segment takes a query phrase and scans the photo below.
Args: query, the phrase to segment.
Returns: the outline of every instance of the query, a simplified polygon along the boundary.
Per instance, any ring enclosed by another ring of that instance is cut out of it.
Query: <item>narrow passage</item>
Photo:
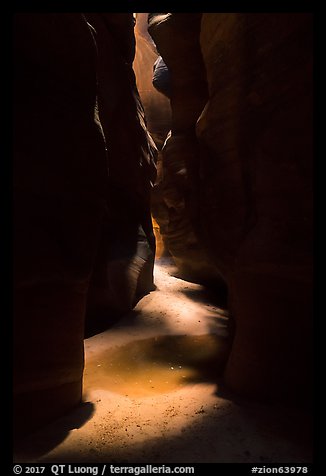
[[[227,327],[228,312],[214,300],[202,286],[174,277],[175,269],[167,257],[156,260],[155,273],[156,290],[143,298],[133,310],[108,330],[85,340],[84,403],[82,407],[31,436],[28,445],[24,445],[25,456],[20,456],[25,462],[29,447],[29,459],[40,462],[74,462],[151,463],[264,462],[308,461],[311,456],[305,445],[304,422],[292,411],[275,411],[270,407],[255,403],[242,401],[240,405],[221,392],[217,376],[218,363],[222,364],[228,350]]]

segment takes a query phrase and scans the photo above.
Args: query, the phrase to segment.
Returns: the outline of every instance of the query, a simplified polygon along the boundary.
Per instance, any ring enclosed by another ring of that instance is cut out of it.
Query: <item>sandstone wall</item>
[[[109,326],[117,314],[131,309],[138,299],[153,288],[153,266],[155,246],[149,206],[151,185],[156,177],[155,146],[147,132],[143,109],[137,90],[132,66],[135,50],[134,25],[130,14],[106,14],[102,17],[86,18],[81,14],[30,14],[19,13],[14,17],[14,82],[13,86],[14,170],[14,415],[15,436],[29,431],[63,414],[81,401],[85,330],[92,333],[100,326]]]
[[[145,110],[148,129],[156,143],[160,151],[171,126],[171,112],[170,101],[153,87],[152,81],[153,73],[153,67],[158,55],[155,44],[149,34],[147,28],[148,13],[136,13],[136,20],[135,28],[136,50],[133,66],[136,78],[138,91]]]
[[[180,230],[186,230],[185,222],[194,224],[197,242],[226,280],[229,291],[229,307],[234,320],[234,342],[224,375],[227,385],[242,394],[271,399],[298,399],[311,395],[312,355],[312,60],[312,19],[310,14],[286,13],[228,13],[151,14],[150,31],[172,75],[172,137],[166,145],[165,170],[162,187],[167,189],[174,217],[179,213],[177,221],[170,220],[171,249],[178,246]],[[195,215],[190,217],[186,199],[190,197]],[[190,129],[195,123],[196,131],[190,138]]]
[[[150,211],[150,197],[152,186],[156,178],[156,146],[148,132],[144,109],[137,89],[135,76],[132,66],[135,54],[134,20],[132,14],[88,13],[86,17],[95,30],[95,37],[98,49],[98,92],[99,114],[108,150],[108,167],[107,212],[104,218],[101,239],[88,298],[86,325],[88,331],[95,327],[101,328],[112,321],[118,315],[131,309],[142,296],[154,289],[153,270],[155,251],[155,240],[153,232]]]
[[[159,179],[159,189],[162,199],[160,204],[156,200],[157,207],[153,209],[153,213],[161,229],[166,246],[176,262],[180,275],[184,278],[199,282],[208,281],[215,281],[221,284],[222,278],[217,268],[211,265],[205,250],[198,240],[198,226],[199,222],[198,207],[198,147],[195,130],[195,124],[208,98],[206,74],[199,43],[199,36],[201,20],[201,14],[179,13],[177,14],[151,14],[149,18],[149,31],[170,72],[171,80],[171,106],[172,110],[171,125],[171,132],[168,136],[162,150],[162,173]]]

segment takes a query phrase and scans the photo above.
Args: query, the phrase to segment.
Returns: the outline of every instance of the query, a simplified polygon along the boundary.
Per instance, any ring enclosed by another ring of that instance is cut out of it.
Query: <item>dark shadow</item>
[[[85,320],[84,337],[86,339],[110,329],[115,326],[121,321],[122,325],[130,324],[134,324],[140,312],[133,309],[118,310],[113,308],[104,307],[104,308],[97,307],[87,312],[87,319]],[[151,290],[136,296],[132,306],[135,307],[141,299],[153,291],[157,290],[157,287],[154,283]]]
[[[186,366],[192,368],[192,374],[186,378],[186,382],[193,383],[208,382],[215,383],[223,371],[230,351],[229,339],[214,334],[208,335],[194,335],[190,336],[186,335],[160,336],[152,339],[152,345],[147,348],[147,359],[151,361],[158,361],[168,364],[173,360],[178,361],[182,366]]]
[[[185,270],[181,270],[176,267],[169,272],[170,275],[179,279],[195,284],[199,284],[210,290],[214,293],[216,293],[224,297],[225,301],[227,300],[228,289],[226,284],[222,277],[210,277],[212,278],[207,277],[205,278],[197,273],[193,272],[188,272]]]
[[[117,326],[122,327],[129,327],[137,324],[137,321],[142,312],[134,309],[126,312],[109,313],[110,319],[108,321],[108,310],[103,311],[103,313],[99,312],[96,315],[96,319],[92,320],[90,319],[85,327],[85,339],[101,333],[106,331],[112,328]]]
[[[212,285],[209,287],[205,286],[201,289],[187,289],[180,291],[184,294],[190,299],[196,302],[217,307],[226,310],[227,308],[227,291],[226,287],[217,287]]]
[[[25,462],[35,458],[38,458],[47,453],[53,449],[65,440],[71,430],[82,427],[93,415],[94,411],[94,404],[90,402],[82,402],[78,407],[60,418],[38,430],[24,437],[18,438],[14,441],[13,446],[14,462]]]
[[[116,444],[112,446],[108,445],[105,451],[99,450],[95,447],[86,455],[77,448],[62,453],[60,457],[60,463],[108,463],[120,465],[131,463],[147,463],[155,460],[155,464],[188,463],[232,463],[271,464],[291,461],[292,465],[309,463],[313,462],[313,454],[312,441],[309,423],[300,412],[285,412],[274,406],[251,404],[243,399],[238,408],[222,402],[208,409],[204,402],[189,417],[178,433],[164,437],[160,436],[152,438],[148,444],[142,442],[131,444],[126,447]],[[49,457],[44,460],[48,463],[56,463],[55,459]]]
[[[272,432],[294,442],[299,445],[308,446],[312,446],[313,436],[313,407],[306,403],[302,405],[302,399],[290,399],[285,402],[283,397],[278,401],[274,395],[273,398],[253,396],[247,397],[238,394],[226,386],[222,375],[217,381],[217,386],[216,395],[224,400],[227,400],[237,405],[243,414],[256,424],[258,429],[268,428]]]
[[[103,332],[111,328],[117,324],[121,318],[125,316],[125,313],[121,311],[111,310],[106,309],[108,308],[102,309],[99,308],[88,313],[88,317],[85,322],[84,337],[86,339]]]
[[[155,265],[164,268],[169,275],[187,282],[203,286],[201,290],[196,290],[182,291],[190,298],[197,302],[200,302],[208,304],[212,304],[225,309],[227,308],[228,292],[227,284],[222,278],[200,279],[196,280],[190,275],[180,271],[171,256],[163,256],[155,259]]]
[[[119,328],[124,327],[136,326],[137,325],[137,321],[141,315],[142,313],[143,312],[134,309],[124,314],[122,319],[120,320],[119,324]]]
[[[89,319],[88,323],[85,326],[85,339],[89,338],[113,328],[125,328],[136,327],[140,324],[142,327],[144,324],[144,315],[143,311],[136,308],[128,311],[110,314],[110,318],[108,321],[108,314],[107,310],[102,313],[98,312],[96,314],[96,320]],[[162,330],[167,328],[166,321],[158,319],[157,323],[157,327],[162,333]],[[151,320],[156,318],[155,314],[151,312]],[[159,289],[155,286],[156,287],[155,291],[159,291]]]
[[[304,419],[309,419],[313,413],[313,399],[312,401],[309,385],[307,385],[307,389],[303,388],[299,389],[295,395],[289,392],[286,395],[283,390],[281,382],[276,380],[274,385],[279,388],[279,393],[275,393],[271,395],[267,394],[260,395],[251,393],[250,395],[239,394],[234,390],[227,386],[224,381],[223,374],[216,381],[217,385],[216,394],[219,397],[233,402],[238,405],[254,406],[257,405],[267,405],[271,408],[278,407],[280,411],[289,412],[300,412],[303,416]]]
[[[157,290],[158,289],[156,285],[156,284],[153,283],[149,289],[145,291],[143,291],[136,295],[134,300],[133,303],[133,307],[134,307],[140,302],[142,298],[149,294],[149,293]]]

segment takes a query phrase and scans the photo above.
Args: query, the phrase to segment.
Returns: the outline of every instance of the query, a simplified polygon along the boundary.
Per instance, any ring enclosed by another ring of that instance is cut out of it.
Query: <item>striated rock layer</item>
[[[203,14],[200,41],[207,72],[210,98],[197,124],[197,132],[201,148],[201,189],[200,203],[202,226],[211,256],[227,277],[230,295],[230,307],[237,321],[233,348],[227,365],[225,377],[228,385],[242,393],[275,398],[302,398],[311,393],[312,313],[312,28],[312,17],[308,14]]]
[[[265,398],[299,400],[311,395],[312,350],[312,19],[310,14],[252,14],[230,13],[150,14],[150,31],[171,73],[172,87],[172,134],[165,147],[162,188],[166,190],[164,197],[177,220],[169,219],[170,248],[177,247],[190,233],[185,223],[193,223],[198,244],[227,281],[229,292],[229,306],[235,322],[233,347],[226,367],[225,380],[230,387],[243,394]],[[184,131],[190,132],[196,122],[196,134],[185,140]],[[195,216],[191,216],[187,202],[190,196]],[[185,186],[190,183],[191,194]],[[204,85],[207,79],[208,93]]]
[[[139,93],[146,115],[147,127],[159,150],[160,150],[170,129],[171,113],[170,103],[169,99],[155,89],[152,83],[154,63],[158,57],[158,53],[155,45],[147,30],[147,26],[148,13],[136,13],[136,19],[135,30],[136,50],[133,65],[133,69],[135,73]]]
[[[90,14],[89,18],[81,14],[50,14],[16,14],[14,24],[14,321],[14,422],[15,436],[29,431],[61,415],[81,401],[84,358],[83,339],[86,331],[91,333],[100,325],[107,327],[118,313],[131,309],[140,297],[153,289],[153,268],[155,245],[149,207],[151,184],[156,178],[155,158],[156,148],[147,132],[142,104],[139,98],[131,65],[134,57],[134,27],[132,14]]]
[[[162,162],[161,173],[154,189],[155,205],[153,212],[155,218],[160,226],[164,241],[178,267],[181,277],[198,282],[215,281],[222,284],[222,278],[217,268],[211,264],[204,249],[198,240],[197,231],[199,222],[198,215],[198,150],[195,129],[196,122],[208,98],[206,74],[200,48],[199,38],[201,14],[180,13],[174,14],[150,14],[148,30],[155,42],[158,51],[162,56],[169,70],[171,79],[171,132],[168,136],[163,147],[161,157]]]
[[[107,194],[107,212],[104,218],[101,239],[88,298],[87,313],[87,332],[107,325],[113,317],[131,309],[140,297],[154,289],[153,274],[155,251],[155,242],[150,213],[150,197],[152,186],[156,178],[156,146],[148,132],[143,106],[138,91],[132,65],[135,54],[134,20],[132,14],[88,13],[86,18],[94,28],[98,52],[98,94],[99,114],[108,150],[109,183]]]
[[[83,349],[84,321],[88,288],[100,234],[101,222],[105,207],[105,192],[107,185],[107,170],[105,144],[96,112],[96,47],[90,29],[81,14],[16,14],[14,25],[14,244],[14,413],[15,432],[28,431],[60,415],[72,406],[80,402],[83,370]]]

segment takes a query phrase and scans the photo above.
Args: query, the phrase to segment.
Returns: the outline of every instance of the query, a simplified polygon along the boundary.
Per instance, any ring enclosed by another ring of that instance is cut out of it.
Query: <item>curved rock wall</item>
[[[158,56],[155,45],[148,32],[147,26],[148,13],[136,13],[136,20],[135,28],[136,50],[133,66],[135,73],[139,94],[146,113],[147,126],[159,150],[162,146],[171,126],[171,112],[170,101],[153,87],[152,81],[154,64]]]
[[[104,218],[101,240],[88,298],[87,315],[87,331],[105,326],[116,316],[132,308],[139,298],[154,289],[153,270],[155,251],[155,243],[150,212],[150,200],[151,186],[156,178],[156,147],[148,132],[143,106],[140,99],[132,66],[135,54],[134,20],[132,14],[88,13],[86,17],[95,30],[95,36],[98,49],[98,98],[100,118],[106,140],[108,152],[109,182],[107,197],[107,213]]]
[[[200,41],[207,72],[210,98],[197,124],[197,133],[201,147],[201,189],[200,205],[203,228],[211,256],[227,276],[230,295],[230,305],[236,320],[235,338],[225,375],[228,385],[242,393],[269,398],[304,398],[311,392],[312,316],[312,53],[312,19],[310,14],[203,14]]]
[[[156,148],[147,131],[144,114],[131,67],[135,51],[134,24],[131,14],[90,14],[88,18],[81,14],[16,14],[14,22],[14,305],[14,419],[15,436],[29,431],[61,415],[82,400],[83,344],[86,314],[86,331],[93,332],[97,325],[108,326],[116,314],[130,309],[141,296],[153,289],[153,268],[155,245],[149,207],[151,186],[156,176],[155,158]]]
[[[200,49],[199,38],[201,14],[181,13],[169,14],[150,14],[148,30],[152,37],[169,70],[171,79],[171,106],[172,110],[171,125],[171,132],[166,139],[162,152],[162,177],[157,187],[161,195],[161,205],[157,198],[153,212],[154,216],[160,226],[164,241],[178,267],[180,276],[197,282],[212,281],[223,282],[220,274],[215,266],[211,265],[204,249],[199,242],[197,235],[199,219],[198,214],[198,150],[195,132],[195,124],[208,98],[206,75],[205,69]]]
[[[229,292],[229,306],[235,322],[233,346],[224,377],[228,385],[243,394],[271,399],[304,398],[311,394],[312,296],[312,19],[310,14],[209,13],[173,14],[150,14],[150,31],[171,73],[172,83],[172,136],[167,143],[162,186],[175,216],[179,213],[177,221],[170,220],[171,249],[179,243],[180,229],[186,230],[185,222],[189,223],[189,209],[185,197],[191,195],[184,184],[191,183],[193,209],[198,210],[191,219],[200,246],[227,281]],[[196,122],[196,135],[186,137],[182,128],[189,131]],[[203,70],[209,91],[205,93]],[[188,150],[200,150],[187,158]]]
[[[172,75],[172,132],[163,148],[159,182],[164,199],[158,206],[157,220],[183,275],[198,280],[223,276],[228,283],[230,308],[235,320],[234,342],[224,375],[227,385],[240,393],[263,398],[300,400],[311,395],[312,296],[312,17],[308,14],[152,14],[149,29]],[[115,313],[130,309],[141,296],[153,288],[153,265],[155,245],[149,207],[151,188],[156,176],[156,149],[148,131],[132,68],[135,43],[132,14],[87,14],[88,25],[83,14],[20,14],[14,16],[14,401],[15,432],[26,432],[56,417],[81,401],[85,315],[88,330],[97,324],[108,325]]]
[[[105,143],[96,113],[96,47],[89,27],[81,14],[16,14],[14,24],[14,243],[14,412],[16,432],[27,431],[61,414],[72,406],[80,402],[83,370],[83,334],[87,294],[105,206],[105,193],[107,177]]]

